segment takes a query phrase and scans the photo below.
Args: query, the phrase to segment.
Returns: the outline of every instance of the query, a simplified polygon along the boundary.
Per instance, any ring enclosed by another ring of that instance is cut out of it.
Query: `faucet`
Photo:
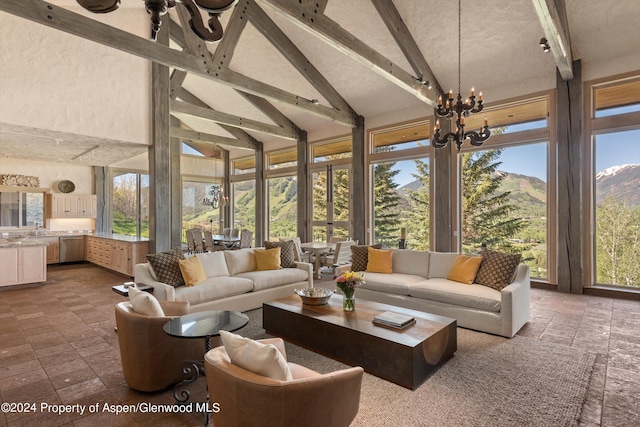
[[[35,222],[35,237],[38,238],[39,236],[39,230],[40,226],[38,222]]]

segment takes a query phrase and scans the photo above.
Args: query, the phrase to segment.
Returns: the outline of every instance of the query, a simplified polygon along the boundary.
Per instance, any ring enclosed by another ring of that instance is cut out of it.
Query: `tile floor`
[[[122,377],[113,308],[123,297],[111,291],[111,286],[126,281],[125,277],[88,264],[51,266],[46,284],[26,288],[0,291],[0,402],[5,403],[36,403],[36,412],[0,412],[0,426],[67,425],[155,425],[180,426],[203,425],[201,414],[160,414],[150,407],[148,413],[125,413],[117,415],[104,410],[104,405],[145,403],[172,404],[171,394],[166,392],[146,394],[130,390]],[[520,335],[587,349],[598,354],[582,419],[582,426],[640,426],[640,302],[562,293],[532,288],[532,320],[520,331]],[[75,411],[60,415],[53,412],[41,411],[43,402],[50,405],[88,405],[83,415]],[[198,382],[191,399],[196,402],[204,400],[204,382]],[[91,404],[99,404],[99,411],[87,413]]]

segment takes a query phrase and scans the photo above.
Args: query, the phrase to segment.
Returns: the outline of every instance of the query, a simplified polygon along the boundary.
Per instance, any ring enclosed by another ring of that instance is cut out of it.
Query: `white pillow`
[[[274,344],[265,344],[225,331],[219,331],[223,344],[232,363],[240,367],[260,375],[283,381],[289,381],[293,380],[290,368],[282,354]]]
[[[148,292],[142,291],[135,287],[129,287],[128,292],[131,304],[133,309],[136,313],[151,316],[165,317],[165,314],[160,304],[156,298]]]
[[[202,265],[205,271],[207,278],[217,277],[224,276],[229,276],[229,271],[227,267],[224,251],[216,251],[214,252],[199,253],[196,255],[200,260]]]
[[[429,259],[428,278],[447,278],[449,272],[453,266],[458,253],[448,252],[430,252]]]

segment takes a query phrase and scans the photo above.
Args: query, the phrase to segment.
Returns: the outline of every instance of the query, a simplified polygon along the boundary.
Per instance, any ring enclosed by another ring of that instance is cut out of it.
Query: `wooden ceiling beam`
[[[171,101],[170,107],[172,113],[179,113],[215,122],[224,124],[242,129],[255,131],[286,139],[298,141],[298,133],[293,129],[288,129],[275,125],[268,124],[245,118],[194,105],[179,101]]]
[[[249,149],[255,150],[256,146],[255,142],[250,140],[243,140],[199,132],[192,130],[176,127],[170,127],[170,136],[177,138],[190,140],[210,143],[218,145],[223,145]]]
[[[363,64],[381,76],[415,96],[434,108],[437,104],[437,97],[434,91],[431,91],[417,79],[363,42],[349,33],[334,21],[314,9],[306,8],[298,3],[287,0],[255,0],[260,3],[267,6],[302,29],[317,37],[351,58]]]
[[[559,72],[562,77],[565,81],[573,79],[573,62],[570,37],[566,17],[566,9],[564,0],[532,0],[544,33],[553,55]]]
[[[397,44],[410,64],[417,76],[430,84],[439,95],[444,93],[440,84],[436,78],[419,47],[394,4],[392,0],[371,0],[381,18],[394,38]]]
[[[250,94],[239,91],[237,92],[246,99],[263,113],[269,117],[273,121],[283,128],[292,129],[297,136],[299,141],[302,137],[303,131],[286,116],[275,107],[263,98]]]
[[[0,10],[31,21],[98,43],[174,68],[196,74],[205,78],[213,80],[239,90],[289,105],[305,112],[351,127],[355,126],[355,118],[343,111],[317,104],[303,97],[295,95],[275,87],[243,76],[230,70],[220,69],[207,61],[189,54],[169,48],[62,8],[39,0],[1,0]]]

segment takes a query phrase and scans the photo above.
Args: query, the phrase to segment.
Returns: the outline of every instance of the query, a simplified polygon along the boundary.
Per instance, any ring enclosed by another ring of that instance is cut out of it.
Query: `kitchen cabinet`
[[[92,236],[87,236],[86,255],[86,260],[93,263],[106,268],[123,274],[132,277],[135,264],[146,262],[146,256],[148,252],[148,241],[132,241],[120,240],[116,238]]]
[[[52,264],[59,263],[59,237],[40,237],[37,239],[47,244],[46,251],[46,260],[47,264]]]
[[[97,209],[96,205],[97,203],[96,195],[77,195],[58,193],[51,193],[46,195],[48,218],[95,218]]]
[[[34,283],[46,281],[46,245],[34,245],[32,246],[21,246],[0,248],[0,269],[3,273],[0,277],[0,286],[8,286],[20,284]]]

